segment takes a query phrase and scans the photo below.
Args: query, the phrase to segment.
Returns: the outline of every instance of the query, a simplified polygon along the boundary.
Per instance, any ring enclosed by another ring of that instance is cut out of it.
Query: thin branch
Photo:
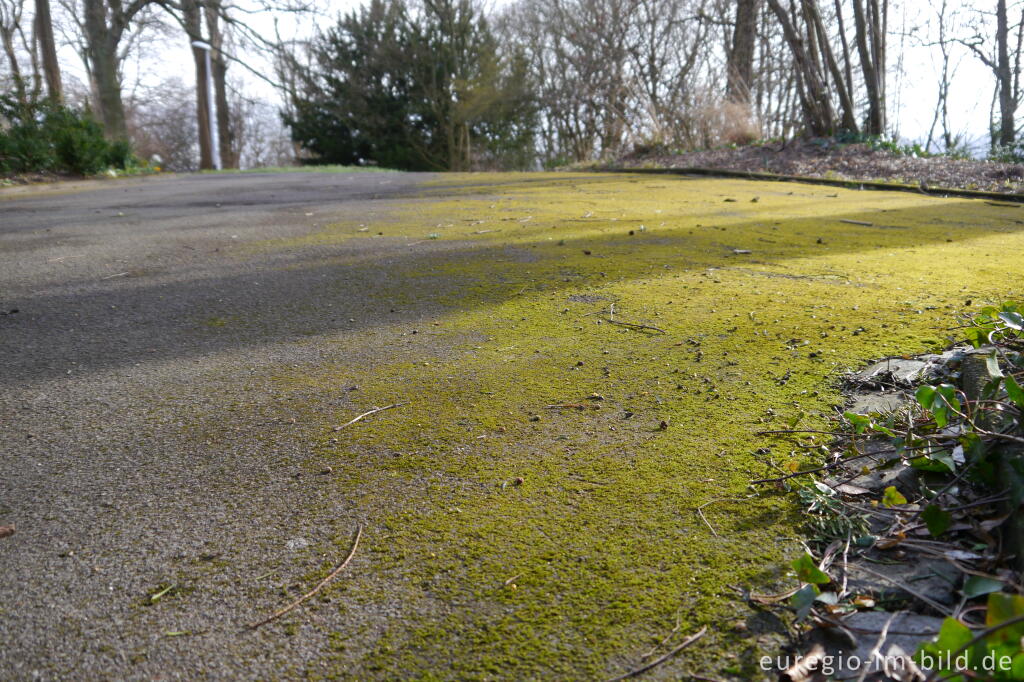
[[[284,615],[292,610],[315,595],[330,582],[335,579],[348,564],[354,556],[362,534],[363,528],[361,524],[358,529],[350,551],[344,561],[340,564],[312,590],[308,592],[286,606],[280,609],[266,618],[250,625],[249,628],[254,630]]]
[[[333,427],[333,431],[339,431],[363,419],[364,418],[380,412],[408,404],[406,401],[402,403],[397,403],[388,405],[383,407],[375,408],[361,414],[342,425]]]
[[[689,637],[676,647],[661,657],[645,665],[619,676],[610,679],[606,682],[617,682],[638,676],[651,669],[663,663],[704,636],[707,630],[707,626],[704,626],[701,630]]]

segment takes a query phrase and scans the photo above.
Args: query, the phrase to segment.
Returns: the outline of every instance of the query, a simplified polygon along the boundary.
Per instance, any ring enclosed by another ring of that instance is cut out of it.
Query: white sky
[[[918,46],[919,39],[899,37],[902,28],[934,22],[937,4],[926,0],[891,0],[889,51],[889,121],[904,141],[923,141],[927,136],[935,108],[942,57],[937,48]],[[987,143],[987,129],[992,98],[993,76],[979,60],[962,47],[953,59],[954,73],[949,100],[953,132],[963,132],[974,146],[983,149]],[[126,65],[126,89],[136,83],[154,85],[173,75],[189,84],[194,78],[191,53],[183,33],[176,33],[140,50],[140,54]],[[229,70],[230,79],[243,82],[246,94],[274,102],[279,101],[277,91],[236,63]],[[319,23],[333,24],[337,16],[363,4],[363,0],[318,0]],[[81,63],[73,50],[66,47],[60,51],[67,73],[85,81]],[[274,35],[273,17],[266,13],[251,16],[249,21],[268,38]],[[307,19],[302,26],[291,25],[292,36],[309,35],[316,23]],[[950,0],[950,9],[967,9],[971,3]],[[247,55],[247,60],[271,73],[268,66]],[[513,0],[493,0],[492,5],[499,7]],[[281,26],[287,26],[291,17],[280,18]],[[289,32],[282,27],[282,36],[288,38]],[[917,35],[923,35],[927,29],[921,28]],[[941,135],[941,128],[937,127],[936,136]]]

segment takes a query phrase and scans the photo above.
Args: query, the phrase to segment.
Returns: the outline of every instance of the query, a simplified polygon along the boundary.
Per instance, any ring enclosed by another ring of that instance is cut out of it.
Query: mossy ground
[[[441,310],[403,332],[429,334],[448,352],[419,355],[395,347],[388,362],[280,372],[276,383],[300,404],[320,444],[311,462],[331,464],[337,495],[347,498],[367,528],[353,572],[340,580],[332,606],[352,615],[353,630],[334,634],[328,676],[443,679],[601,678],[626,671],[680,622],[667,647],[706,624],[712,633],[691,650],[651,674],[669,678],[688,672],[749,678],[764,651],[753,633],[732,626],[749,615],[728,585],[770,587],[786,579],[780,567],[798,547],[800,516],[787,496],[748,497],[747,483],[791,458],[784,448],[757,455],[769,442],[754,433],[803,412],[810,427],[842,401],[834,381],[843,372],[882,355],[914,353],[942,345],[956,309],[1020,292],[1024,209],[914,195],[727,180],[594,174],[449,175],[382,221],[355,218],[300,239],[263,245],[272,250],[318,248],[368,238],[427,256],[389,260],[389,286],[369,293],[381,306]],[[324,411],[320,399],[351,383],[360,387],[352,411]],[[407,401],[337,433],[328,428],[371,407]],[[613,303],[616,319],[660,327],[664,334],[631,330],[603,320]],[[694,512],[700,504],[723,497],[705,510],[717,538]],[[548,409],[567,403],[594,405],[597,409]],[[340,535],[337,552],[346,551],[351,537]]]

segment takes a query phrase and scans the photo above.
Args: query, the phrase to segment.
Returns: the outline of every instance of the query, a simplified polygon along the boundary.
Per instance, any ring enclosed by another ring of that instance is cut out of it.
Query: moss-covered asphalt
[[[793,464],[789,450],[755,434],[796,418],[813,427],[840,404],[837,377],[873,358],[940,347],[957,311],[1022,292],[1024,208],[910,194],[721,179],[566,173],[441,175],[291,173],[153,178],[0,195],[0,309],[20,311],[0,318],[0,523],[18,526],[0,545],[0,678],[59,679],[347,678],[352,679],[598,679],[615,676],[654,658],[706,624],[710,634],[648,675],[652,680],[700,675],[756,679],[758,657],[775,653],[769,625],[738,602],[730,584],[767,590],[788,584],[783,564],[799,547],[799,513],[788,496],[749,497],[748,480]],[[359,526],[363,540],[346,571],[316,599],[253,633],[243,628],[312,587],[344,557]],[[333,428],[370,409],[401,402],[337,432]]]

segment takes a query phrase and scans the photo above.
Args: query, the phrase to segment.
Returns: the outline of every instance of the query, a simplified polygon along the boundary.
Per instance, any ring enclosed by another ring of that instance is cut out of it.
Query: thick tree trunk
[[[214,90],[216,123],[218,135],[218,143],[222,168],[238,168],[237,151],[230,119],[230,113],[227,95],[226,81],[227,63],[222,51],[224,36],[220,29],[219,2],[214,0],[205,5],[206,21],[212,47],[211,61]]]
[[[884,24],[879,7],[879,0],[867,0],[867,8],[862,4],[863,0],[853,0],[856,39],[868,100],[868,115],[865,128],[868,134],[881,135],[885,134],[885,101]]]
[[[737,0],[735,27],[727,60],[727,98],[734,102],[749,105],[753,73],[754,54],[757,31],[757,21],[759,10],[759,0]]]
[[[996,13],[997,27],[997,55],[996,74],[998,85],[998,93],[1000,120],[998,136],[999,144],[1005,146],[1012,144],[1015,138],[1015,123],[1016,103],[1014,95],[1013,76],[1008,46],[1009,33],[1006,0],[998,0]]]
[[[56,102],[62,102],[63,96],[61,74],[55,46],[49,0],[35,0],[36,13],[35,18],[35,37],[42,59],[43,71],[47,86],[47,92],[50,99]]]
[[[122,28],[110,26],[107,21],[107,9],[104,0],[84,0],[84,22],[94,107],[108,138],[114,140],[127,140],[126,116],[121,95],[121,86],[117,48],[120,41]]]
[[[206,53],[204,49],[192,46],[196,77],[196,96],[198,131],[200,154],[200,169],[208,170],[213,169],[212,141],[206,66]],[[196,0],[186,0],[182,4],[182,14],[187,36],[190,42],[202,39],[202,15],[200,7]]]

